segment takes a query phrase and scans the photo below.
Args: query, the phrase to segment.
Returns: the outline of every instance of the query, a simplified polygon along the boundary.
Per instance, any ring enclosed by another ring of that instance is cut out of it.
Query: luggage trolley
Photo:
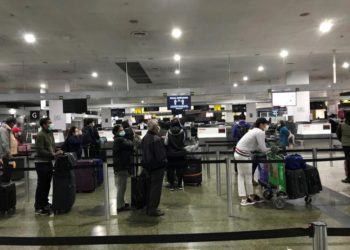
[[[276,163],[259,163],[259,182],[261,186],[265,189],[263,193],[263,197],[267,200],[271,200],[276,208],[280,209],[284,208],[286,199],[289,199],[287,189],[286,173],[285,166],[284,162],[280,162]],[[282,160],[285,158],[279,155],[275,155],[269,152],[266,156],[267,160]],[[309,193],[302,197],[304,197],[306,204],[311,204],[312,198]]]

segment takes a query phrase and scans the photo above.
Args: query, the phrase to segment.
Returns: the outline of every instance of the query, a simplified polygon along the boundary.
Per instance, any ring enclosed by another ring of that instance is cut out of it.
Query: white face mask
[[[266,127],[265,125],[264,131],[268,131],[269,127],[269,125],[267,125]]]

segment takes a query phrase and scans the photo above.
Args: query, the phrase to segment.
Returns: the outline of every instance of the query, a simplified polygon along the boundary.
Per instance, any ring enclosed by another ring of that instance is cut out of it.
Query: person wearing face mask
[[[266,147],[265,138],[265,132],[268,127],[268,121],[264,118],[258,118],[255,123],[255,128],[247,132],[241,139],[236,146],[234,156],[235,160],[252,160],[252,152],[256,152],[256,151],[264,153],[268,152],[270,150]],[[255,203],[264,201],[256,194],[254,194],[253,185],[252,181],[253,177],[251,163],[237,163],[238,175],[238,191],[242,206],[255,204]]]
[[[94,119],[88,118],[84,120],[84,127],[82,131],[83,135],[83,143],[84,153],[85,157],[92,158],[100,158],[100,137],[96,128],[95,127]]]
[[[37,135],[35,142],[36,152],[35,162],[35,166],[37,174],[37,185],[35,197],[35,214],[40,215],[47,215],[51,213],[51,208],[52,206],[49,202],[48,196],[49,194],[51,184],[53,169],[53,164],[52,162],[58,155],[64,152],[56,148],[53,134],[53,125],[50,118],[42,118],[40,121],[41,131]]]
[[[13,156],[13,154],[17,152],[13,152],[12,148],[14,148],[12,146],[14,142],[14,136],[11,130],[15,125],[17,120],[13,117],[9,117],[0,127],[0,160],[2,160],[2,163],[4,171],[3,173],[2,180],[0,180],[4,183],[6,183],[10,182],[12,173],[12,166],[10,165],[10,161]]]
[[[126,133],[121,125],[116,125],[113,129],[114,138],[113,151],[113,164],[115,175],[116,180],[117,198],[117,209],[118,213],[121,212],[126,211],[130,209],[130,205],[125,202],[125,194],[127,186],[127,181],[129,173],[130,167],[133,157],[133,142],[127,138]]]
[[[62,147],[65,152],[68,152],[75,153],[78,159],[80,159],[82,155],[82,150],[83,146],[82,139],[82,133],[80,129],[74,126],[72,126],[69,131],[65,141],[63,147]]]
[[[167,157],[165,147],[159,134],[160,128],[157,120],[150,120],[148,124],[148,131],[142,140],[141,144],[142,154],[142,163],[146,177],[146,188],[147,198],[146,202],[147,210],[147,214],[150,216],[163,216],[164,214],[158,207],[160,203],[162,186],[165,170],[167,163]]]

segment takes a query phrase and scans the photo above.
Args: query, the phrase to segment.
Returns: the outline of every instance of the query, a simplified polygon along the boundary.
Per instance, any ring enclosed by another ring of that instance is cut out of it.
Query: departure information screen
[[[168,110],[175,110],[173,109],[180,110],[186,110],[191,109],[191,97],[189,96],[168,96],[167,99],[167,104]]]

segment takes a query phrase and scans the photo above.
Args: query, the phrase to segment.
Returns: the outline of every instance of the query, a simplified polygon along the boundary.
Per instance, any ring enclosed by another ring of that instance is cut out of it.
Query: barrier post
[[[210,173],[211,175],[210,170],[210,163],[207,163],[207,176],[209,180],[211,176]],[[206,143],[206,152],[209,152],[209,145],[210,144]],[[209,158],[209,154],[206,154],[206,160],[209,161],[210,157]]]
[[[330,150],[331,148],[330,154],[330,158],[333,158],[333,150],[332,152],[333,146],[333,136],[331,132],[330,139]],[[330,166],[333,167],[333,161],[330,161]]]
[[[230,166],[230,157],[229,155],[226,159],[226,172],[227,184],[226,182],[227,190],[227,202],[228,216],[231,217],[233,216],[233,198],[232,181],[232,170]]]
[[[105,212],[105,216],[106,220],[109,220],[110,218],[110,209],[109,192],[109,185],[108,170],[108,166],[107,161],[103,163],[103,167],[104,181],[104,200]]]
[[[217,191],[217,195],[220,196],[221,196],[221,174],[220,163],[218,162],[216,164],[216,175]],[[220,152],[218,151],[216,151],[216,161],[221,161],[220,160]]]
[[[29,171],[24,171],[24,177],[25,191],[26,201],[29,202],[30,202],[30,186]],[[24,168],[29,168],[29,157],[27,156],[25,156],[24,164]]]
[[[327,227],[326,223],[322,222],[313,222],[312,224],[314,229],[313,244],[313,249],[316,250],[326,250],[328,249],[327,232]]]
[[[312,151],[313,166],[314,167],[318,168],[317,167],[317,148],[313,148]]]

